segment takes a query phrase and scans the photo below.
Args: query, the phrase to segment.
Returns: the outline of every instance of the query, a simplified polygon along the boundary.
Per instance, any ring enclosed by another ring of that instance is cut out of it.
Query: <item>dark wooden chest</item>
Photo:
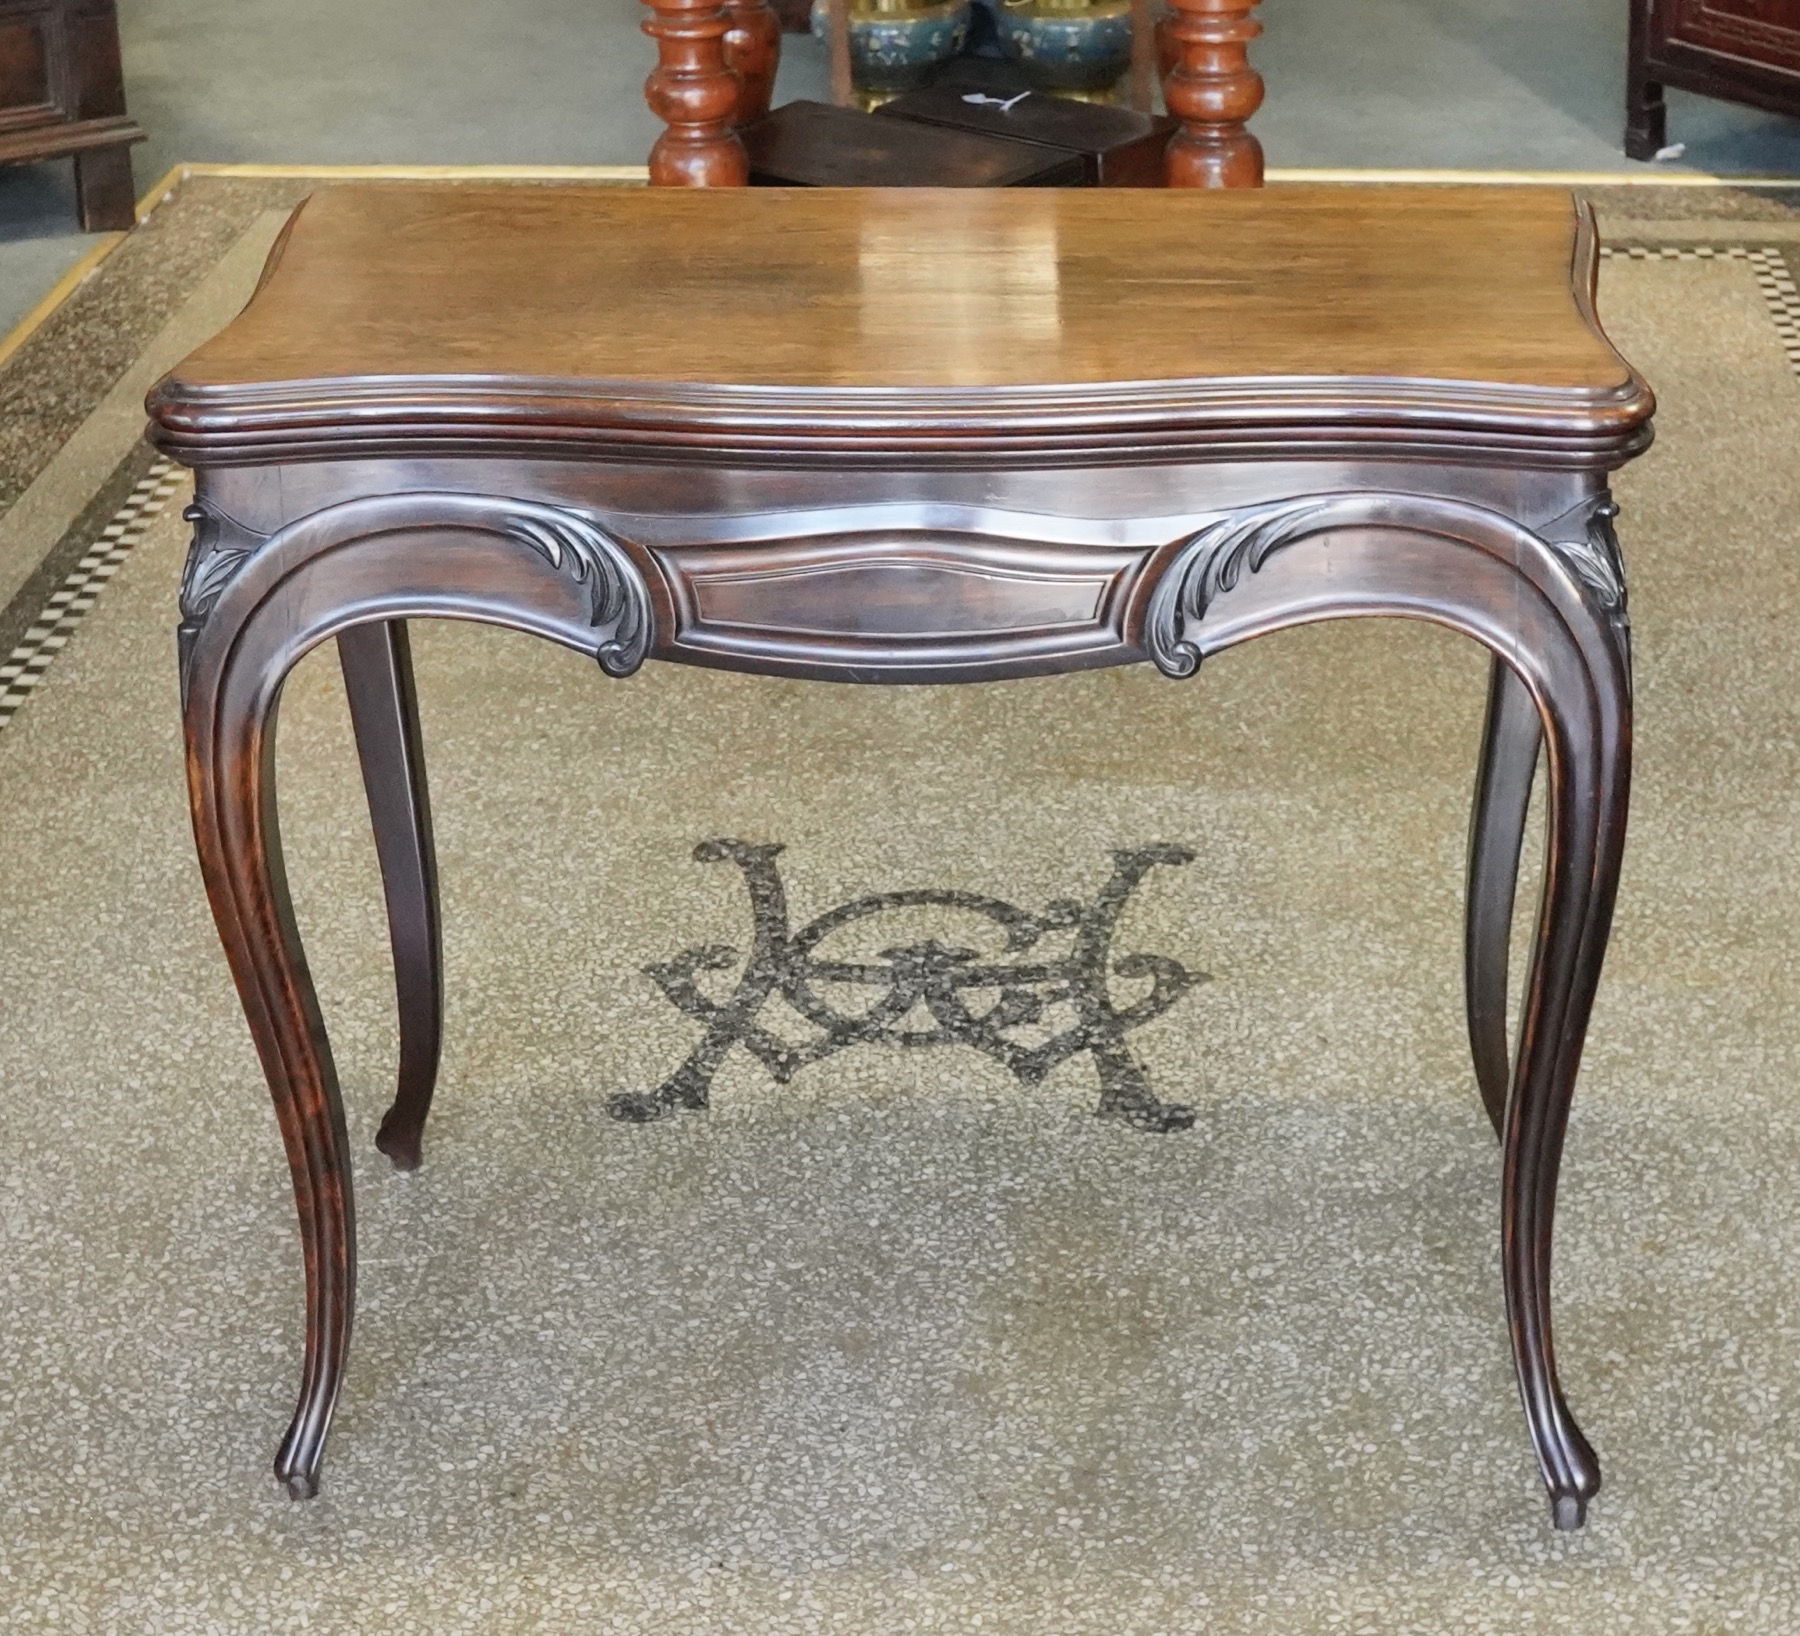
[[[1632,0],[1632,12],[1625,149],[1629,158],[1650,159],[1668,142],[1663,90],[1667,85],[1800,117],[1800,0]]]
[[[74,156],[81,225],[89,231],[130,228],[135,204],[129,149],[145,135],[126,111],[115,0],[0,0],[0,164]]]

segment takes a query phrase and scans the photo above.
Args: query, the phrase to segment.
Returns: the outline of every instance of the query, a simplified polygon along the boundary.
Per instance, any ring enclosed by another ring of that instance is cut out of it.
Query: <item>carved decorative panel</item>
[[[1785,68],[1800,69],[1800,0],[1677,0],[1672,9],[1670,37],[1689,44]]]
[[[675,654],[724,665],[757,663],[812,674],[917,673],[921,680],[978,664],[986,675],[1054,653],[1101,665],[1137,657],[1125,628],[1129,588],[1150,554],[1148,547],[1075,547],[953,531],[901,530],[802,537],[750,546],[673,548],[660,551],[676,604]]]

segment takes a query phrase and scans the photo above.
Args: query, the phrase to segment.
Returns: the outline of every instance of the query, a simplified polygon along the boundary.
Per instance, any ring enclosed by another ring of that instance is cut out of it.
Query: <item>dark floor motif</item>
[[[790,933],[785,890],[775,861],[783,847],[722,839],[696,845],[696,862],[734,862],[743,873],[750,897],[755,943],[732,993],[718,1001],[701,991],[698,973],[731,971],[741,960],[736,948],[707,944],[645,969],[675,1006],[707,1024],[706,1034],[682,1065],[655,1092],[615,1094],[607,1106],[616,1119],[646,1123],[677,1109],[705,1109],[714,1075],[732,1046],[742,1044],[784,1086],[803,1068],[856,1044],[971,1046],[1006,1066],[1025,1084],[1036,1085],[1059,1063],[1086,1052],[1093,1056],[1102,1089],[1096,1112],[1157,1133],[1188,1129],[1196,1116],[1189,1105],[1161,1102],[1126,1043],[1127,1033],[1161,1014],[1206,977],[1165,956],[1133,954],[1114,959],[1110,947],[1126,903],[1152,867],[1190,863],[1194,853],[1171,845],[1113,852],[1113,874],[1090,905],[1059,898],[1037,913],[982,895],[927,887],[853,899]],[[877,962],[825,959],[817,951],[834,932],[887,911],[919,907],[949,908],[984,916],[1004,930],[1006,956],[1037,954],[1038,959],[987,961],[975,950],[935,939],[883,949]],[[807,1042],[792,1044],[758,1021],[766,1004],[778,996],[817,1033]],[[821,985],[863,986],[877,991],[873,1005],[842,1012],[819,994]],[[1122,1009],[1113,1003],[1108,978],[1150,979],[1150,992]],[[1072,1007],[1074,1023],[1029,1044],[1011,1035],[1040,1028],[1050,1009]],[[1059,932],[1072,938],[1066,956],[1045,958],[1039,942]],[[984,991],[998,996],[982,1011],[971,1004]],[[922,1005],[931,1026],[906,1022]]]

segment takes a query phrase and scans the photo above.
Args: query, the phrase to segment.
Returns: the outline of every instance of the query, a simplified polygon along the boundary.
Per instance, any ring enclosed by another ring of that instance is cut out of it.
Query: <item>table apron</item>
[[[1536,532],[1589,507],[1606,492],[1599,475],[1398,462],[1266,462],[1019,472],[683,470],[545,461],[410,460],[215,468],[200,472],[195,517],[212,523],[215,559],[236,572],[275,540],[335,509],[361,510],[404,532],[417,608],[478,619],[481,586],[537,596],[504,568],[473,562],[470,525],[433,520],[448,504],[458,518],[488,503],[508,527],[603,540],[645,596],[643,656],[725,668],[853,682],[961,682],[1133,663],[1153,657],[1144,626],[1162,573],[1198,536],[1272,508],[1371,492],[1479,507]],[[538,614],[550,624],[504,619],[589,649],[598,609],[567,585],[545,589]],[[358,597],[353,574],[335,583],[348,608]]]

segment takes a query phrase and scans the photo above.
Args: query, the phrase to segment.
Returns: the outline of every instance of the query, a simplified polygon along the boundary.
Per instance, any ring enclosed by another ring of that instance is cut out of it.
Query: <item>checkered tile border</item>
[[[68,642],[76,626],[133,549],[140,543],[149,523],[180,488],[183,472],[169,461],[157,461],[138,484],[83,557],[63,581],[0,668],[0,730],[4,729],[35,690],[52,661]]]
[[[1743,261],[1750,266],[1768,306],[1791,369],[1800,377],[1800,292],[1781,249],[1774,247],[1731,244],[1683,246],[1603,246],[1602,257],[1636,260],[1708,261],[1719,260]]]

